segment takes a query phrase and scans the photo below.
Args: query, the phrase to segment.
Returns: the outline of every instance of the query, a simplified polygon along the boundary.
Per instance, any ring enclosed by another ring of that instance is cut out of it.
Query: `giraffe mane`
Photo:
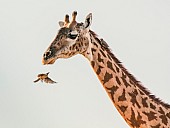
[[[102,49],[103,47],[111,57],[122,70],[135,84],[139,89],[140,89],[153,100],[154,100],[156,104],[162,104],[164,107],[169,108],[170,108],[170,105],[164,102],[159,98],[158,98],[150,92],[147,88],[142,85],[140,81],[139,81],[130,73],[128,71],[122,64],[123,63],[119,61],[112,52],[112,51],[109,46],[103,39],[99,39],[98,36],[94,31],[90,30],[89,31],[93,36],[97,42],[101,45]]]

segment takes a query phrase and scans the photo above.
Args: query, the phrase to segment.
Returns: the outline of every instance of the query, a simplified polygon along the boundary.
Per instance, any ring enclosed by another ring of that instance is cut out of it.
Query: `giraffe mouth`
[[[55,60],[54,58],[48,59],[50,60],[45,60],[43,57],[42,62],[43,65],[54,64]]]

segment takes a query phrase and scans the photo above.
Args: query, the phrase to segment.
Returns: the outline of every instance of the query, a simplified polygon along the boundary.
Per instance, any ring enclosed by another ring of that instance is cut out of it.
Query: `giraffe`
[[[72,12],[72,22],[69,21],[69,15],[66,14],[64,22],[62,21],[59,22],[60,28],[56,37],[52,42],[43,55],[42,62],[45,65],[49,64],[53,64],[57,59],[62,58],[69,58],[75,55],[80,54],[84,56],[84,57],[88,59],[93,69],[97,76],[113,103],[116,108],[121,115],[129,126],[133,128],[170,128],[170,105],[162,101],[156,97],[152,94],[131,74],[127,70],[122,64],[115,56],[112,52],[108,45],[104,40],[99,38],[90,28],[92,21],[92,13],[88,14],[86,18],[84,23],[82,22],[76,22],[77,11]]]

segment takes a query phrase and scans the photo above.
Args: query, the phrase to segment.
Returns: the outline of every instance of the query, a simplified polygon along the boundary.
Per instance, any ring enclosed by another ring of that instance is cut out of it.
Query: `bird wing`
[[[57,83],[48,77],[44,79],[44,82],[54,84],[52,83]]]
[[[34,81],[34,83],[38,82],[40,79],[38,77],[38,79]]]

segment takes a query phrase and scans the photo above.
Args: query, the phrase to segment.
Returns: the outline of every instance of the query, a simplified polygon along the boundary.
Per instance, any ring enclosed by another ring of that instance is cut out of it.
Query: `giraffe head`
[[[72,14],[72,19],[70,23],[69,19],[69,15],[67,15],[65,16],[65,20],[64,22],[62,21],[59,22],[60,28],[55,39],[54,40],[50,45],[45,52],[43,56],[42,63],[45,64],[52,64],[59,58],[69,58],[77,54],[81,54],[85,53],[88,49],[90,42],[90,37],[89,28],[91,24],[92,19],[92,15],[91,13],[88,15],[87,16],[84,23],[80,23],[76,22],[76,19],[77,13],[75,10]]]

